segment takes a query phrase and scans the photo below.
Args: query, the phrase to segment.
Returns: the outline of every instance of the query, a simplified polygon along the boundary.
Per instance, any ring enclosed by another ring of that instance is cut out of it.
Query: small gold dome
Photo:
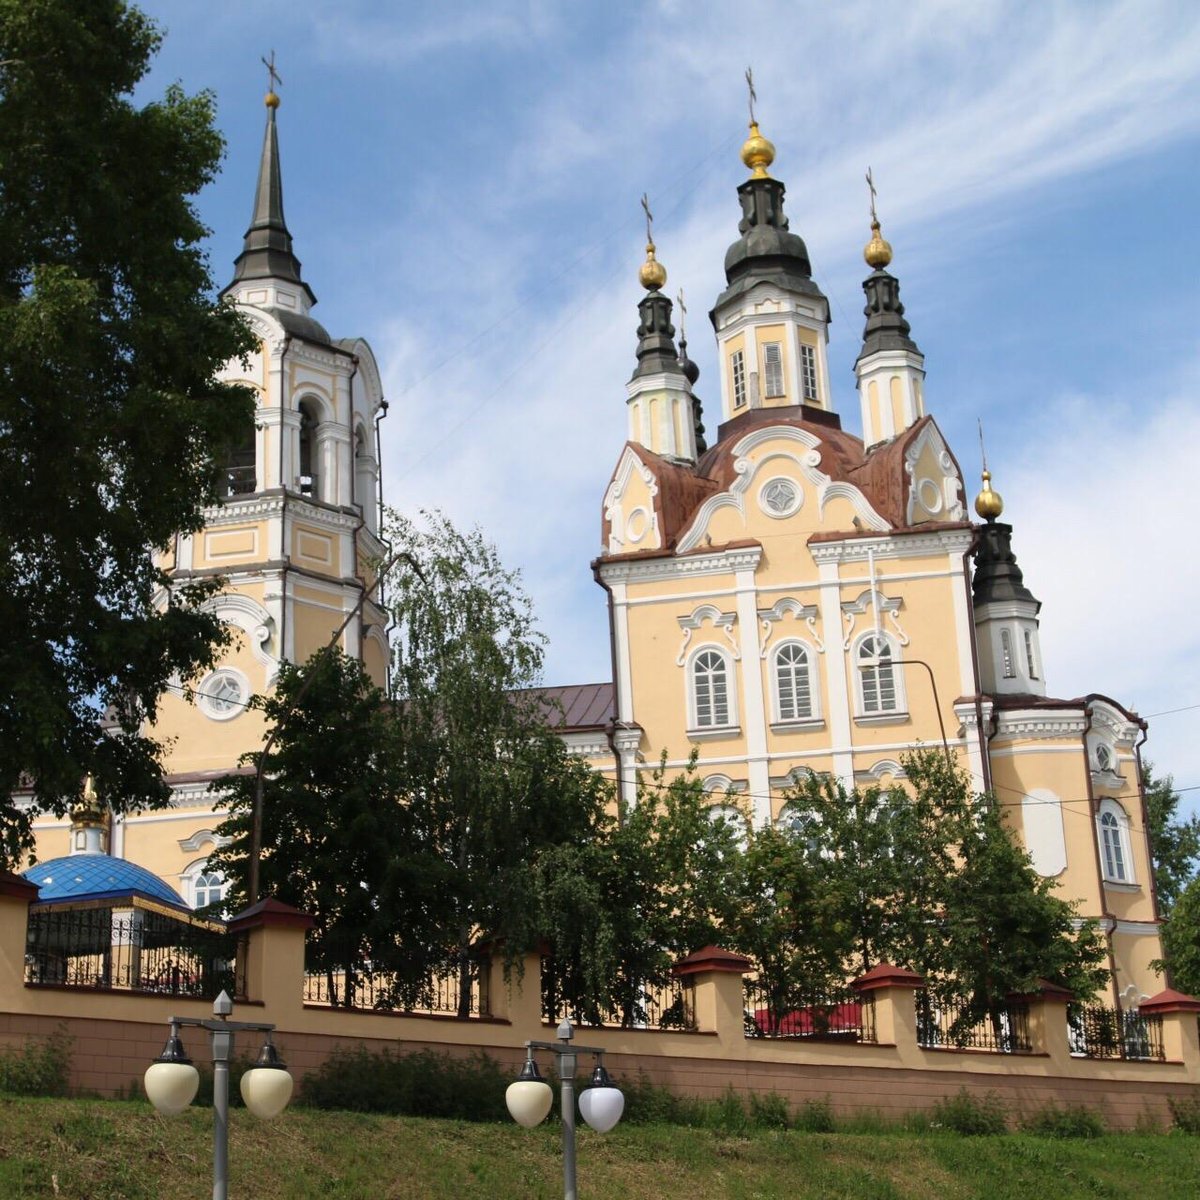
[[[750,135],[743,145],[741,152],[742,161],[752,172],[752,178],[769,178],[767,169],[772,163],[775,157],[775,146],[759,132],[759,125],[753,120],[750,124]]]
[[[975,509],[978,515],[988,521],[993,521],[1003,513],[1003,503],[1001,495],[991,488],[991,476],[989,471],[985,470],[982,473],[982,489],[976,498],[974,503]]]
[[[659,289],[666,283],[667,275],[665,267],[655,259],[656,248],[653,242],[648,242],[646,248],[646,260],[639,269],[639,280],[643,287],[649,291]]]
[[[82,799],[71,810],[72,823],[79,826],[100,826],[105,821],[105,812],[96,793],[93,778],[90,774],[86,777]]]
[[[277,109],[280,104],[280,97],[272,90],[265,95],[264,100],[266,107],[273,109]]]
[[[881,269],[887,266],[892,258],[892,248],[889,242],[882,238],[880,225],[878,220],[874,220],[871,225],[872,233],[871,239],[864,249],[864,258],[867,264],[875,269]]]

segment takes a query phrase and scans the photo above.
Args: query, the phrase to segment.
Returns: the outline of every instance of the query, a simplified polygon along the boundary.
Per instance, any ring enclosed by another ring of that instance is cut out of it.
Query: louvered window
[[[805,402],[815,402],[817,398],[817,383],[815,349],[807,344],[800,344],[800,354],[802,397]]]
[[[764,343],[763,350],[763,356],[765,379],[765,393],[767,397],[780,397],[784,395],[782,352],[781,343],[776,342]]]
[[[775,657],[775,677],[779,720],[784,721],[799,720],[813,716],[812,689],[808,650],[796,643],[786,643],[777,650]]]
[[[739,408],[744,406],[746,402],[746,384],[744,358],[742,350],[736,350],[732,356],[732,372],[734,407]]]
[[[864,639],[859,647],[858,654],[863,713],[868,715],[898,711],[898,696],[891,647],[883,637],[873,635]]]
[[[695,728],[714,728],[730,725],[729,685],[726,661],[720,651],[706,650],[698,654],[693,662],[693,692]]]

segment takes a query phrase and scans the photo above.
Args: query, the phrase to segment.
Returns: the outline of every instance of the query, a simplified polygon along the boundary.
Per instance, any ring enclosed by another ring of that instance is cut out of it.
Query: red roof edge
[[[714,945],[709,945],[686,956],[672,967],[672,973],[678,976],[694,975],[703,972],[712,972],[736,974],[743,974],[753,969],[752,961],[745,956],[728,951]]]
[[[1200,999],[1168,987],[1137,1006],[1139,1013],[1154,1015],[1173,1012],[1200,1012]]]
[[[268,896],[230,919],[227,924],[228,931],[236,933],[245,932],[259,928],[296,928],[307,930],[313,927],[315,919],[309,915],[273,897]]]
[[[850,986],[859,991],[871,991],[887,987],[898,987],[914,989],[925,987],[924,977],[913,971],[885,962],[881,962],[861,976],[851,982]]]
[[[40,890],[39,886],[19,875],[8,871],[0,871],[0,895],[11,896],[33,902],[37,900]]]

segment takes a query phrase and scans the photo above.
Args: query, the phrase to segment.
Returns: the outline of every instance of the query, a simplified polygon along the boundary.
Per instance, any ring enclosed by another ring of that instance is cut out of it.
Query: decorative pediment
[[[935,521],[962,521],[966,515],[963,499],[963,484],[955,463],[936,425],[930,420],[904,452],[904,467],[908,483],[906,521],[910,526]]]
[[[655,500],[658,494],[657,481],[654,474],[632,447],[627,445],[623,451],[604,498],[604,518],[607,534],[604,553],[619,554],[637,550],[662,548],[662,540]]]
[[[901,646],[909,645],[909,639],[898,620],[898,614],[903,605],[902,598],[887,598],[882,592],[866,589],[856,600],[842,602],[841,608],[846,625],[843,644],[843,648],[849,650],[858,618],[870,611],[873,615],[877,612],[888,619],[895,631],[895,638]]]
[[[694,635],[707,622],[711,623],[712,628],[721,632],[728,641],[735,661],[740,659],[740,647],[733,628],[738,620],[734,612],[723,612],[714,605],[705,604],[698,607],[689,616],[677,618],[683,633],[680,648],[676,658],[676,665],[682,667],[686,658],[688,648]]]
[[[806,605],[791,597],[783,597],[769,608],[759,609],[757,615],[760,622],[761,640],[760,658],[766,659],[772,634],[776,626],[787,617],[798,621],[803,621],[810,637],[819,653],[825,653],[825,645],[816,628],[816,620],[819,612],[818,605]]]
[[[251,597],[238,593],[223,593],[208,599],[201,606],[201,611],[213,613],[224,622],[237,626],[247,634],[250,648],[255,657],[268,668],[268,680],[278,668],[278,657],[271,652],[270,643],[275,630],[275,622],[268,610]]]
[[[709,535],[713,519],[724,510],[732,510],[746,527],[749,517],[750,499],[759,497],[762,489],[767,515],[775,517],[789,516],[801,508],[803,497],[797,493],[795,503],[770,511],[773,500],[763,486],[770,481],[792,479],[799,490],[806,485],[815,493],[818,515],[823,517],[826,505],[832,500],[840,498],[849,502],[863,529],[886,531],[891,527],[872,507],[860,489],[848,482],[834,480],[821,469],[820,439],[810,431],[800,427],[767,425],[751,431],[733,447],[735,479],[728,489],[705,500],[679,541],[678,550],[683,553],[699,548]]]

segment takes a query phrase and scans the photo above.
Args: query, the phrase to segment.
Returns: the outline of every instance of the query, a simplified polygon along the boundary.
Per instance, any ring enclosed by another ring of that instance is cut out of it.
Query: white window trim
[[[736,349],[731,354],[730,360],[731,372],[731,392],[732,406],[734,410],[746,407],[748,397],[748,383],[745,370],[745,357],[743,349]]]
[[[1097,836],[1099,843],[1102,878],[1106,884],[1136,886],[1137,882],[1132,853],[1129,818],[1124,808],[1114,800],[1107,798],[1100,800],[1095,819]],[[1106,830],[1114,827],[1103,822],[1106,816],[1112,818],[1115,823],[1116,844],[1121,856],[1122,875],[1109,870],[1109,857],[1106,839]]]
[[[180,876],[183,896],[190,907],[194,909],[200,908],[196,891],[198,879],[209,873],[208,858],[203,858],[194,861],[186,867]],[[212,872],[221,876],[222,900],[226,899],[228,885],[229,881],[221,872]]]
[[[799,356],[800,374],[798,391],[800,403],[820,404],[820,384],[816,350],[806,342],[800,342]],[[812,391],[810,396],[808,386],[811,378]]]
[[[718,644],[707,643],[695,646],[688,658],[684,674],[688,722],[687,736],[694,740],[737,733],[739,726],[737,698],[737,682],[732,655]],[[724,664],[726,683],[727,711],[727,721],[722,724],[699,725],[697,714],[695,678],[696,664],[699,656],[708,652],[716,653]]]
[[[873,628],[865,631],[852,643],[850,669],[854,679],[855,707],[855,720],[862,724],[886,724],[908,720],[907,697],[903,671],[896,663],[901,657],[901,648],[895,639],[886,631],[880,629],[878,633],[890,650],[895,696],[895,706],[889,709],[867,710],[863,685],[863,671],[860,665],[860,655],[865,642],[877,635]]]
[[[766,398],[777,398],[786,396],[783,360],[783,345],[781,341],[763,342],[763,393]],[[775,350],[775,362],[771,362],[770,350]],[[773,380],[777,380],[777,386],[772,386]]]
[[[772,699],[773,722],[771,729],[813,727],[822,724],[817,658],[813,647],[802,638],[792,637],[781,641],[773,648],[769,658],[770,674],[770,692]],[[782,651],[789,646],[796,646],[805,651],[809,690],[809,714],[787,717],[783,715],[779,684],[779,657]]]
[[[245,711],[253,695],[249,679],[241,670],[228,665],[222,665],[207,675],[196,687],[195,696],[197,706],[209,719],[217,721],[229,721],[237,718]],[[240,701],[232,704],[228,710],[222,710],[215,707],[212,702],[211,696],[217,682],[221,676],[231,677],[238,685],[241,695]]]

